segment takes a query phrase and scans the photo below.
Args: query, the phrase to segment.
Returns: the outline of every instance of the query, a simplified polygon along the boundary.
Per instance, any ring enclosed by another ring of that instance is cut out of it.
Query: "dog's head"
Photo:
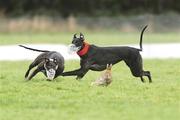
[[[69,45],[69,50],[72,52],[77,52],[83,48],[84,42],[84,36],[81,32],[79,37],[77,37],[77,34],[74,34],[72,42],[73,43]]]
[[[58,70],[58,66],[57,59],[55,58],[45,58],[45,60],[44,67],[46,71],[46,75],[48,79],[49,80],[53,80],[55,76],[56,72],[57,68]]]

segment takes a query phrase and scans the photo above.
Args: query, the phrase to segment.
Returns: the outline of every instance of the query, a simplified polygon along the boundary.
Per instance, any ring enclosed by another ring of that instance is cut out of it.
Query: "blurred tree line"
[[[105,15],[109,16],[124,15],[134,14],[145,13],[149,13],[158,14],[171,11],[174,12],[180,13],[180,0],[0,0],[0,14],[2,14],[6,16],[12,16],[33,15],[59,15],[65,17],[66,17],[72,14],[76,16],[76,15],[97,16]]]

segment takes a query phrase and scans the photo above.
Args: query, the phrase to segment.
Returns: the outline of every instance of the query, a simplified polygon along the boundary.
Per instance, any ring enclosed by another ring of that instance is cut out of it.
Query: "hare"
[[[103,72],[99,78],[94,82],[91,83],[91,87],[92,85],[103,86],[108,86],[112,81],[112,73],[111,72],[112,64],[109,65],[108,63],[105,71],[106,72]]]

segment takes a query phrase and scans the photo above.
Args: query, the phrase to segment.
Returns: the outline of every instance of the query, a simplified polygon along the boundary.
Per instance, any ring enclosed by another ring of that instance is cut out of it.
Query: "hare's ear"
[[[107,70],[109,68],[109,64],[107,64],[106,67]]]
[[[111,63],[109,67],[112,68],[112,64]]]
[[[109,66],[110,70],[112,68],[112,64],[110,64]]]
[[[107,69],[110,70],[111,70],[112,66],[112,64],[107,64]]]

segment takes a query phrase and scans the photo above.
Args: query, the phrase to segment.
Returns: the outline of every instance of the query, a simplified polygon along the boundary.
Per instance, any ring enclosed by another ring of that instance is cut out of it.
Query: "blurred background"
[[[149,32],[158,32],[162,33],[167,32],[180,32],[180,0],[0,0],[0,32],[6,33],[16,32],[64,32],[87,31],[91,31],[95,32],[102,31],[107,31],[130,32],[139,32],[140,27],[142,27],[147,24],[149,25]]]

